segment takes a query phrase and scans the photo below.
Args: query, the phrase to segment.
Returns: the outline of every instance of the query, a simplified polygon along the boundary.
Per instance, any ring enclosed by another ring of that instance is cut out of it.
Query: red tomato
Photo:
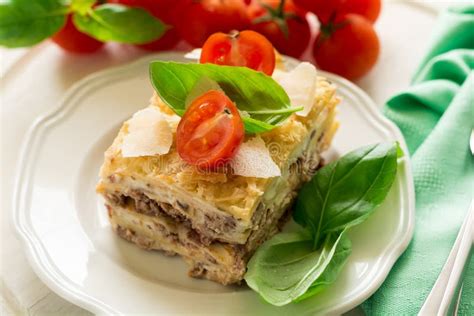
[[[253,31],[248,30],[243,32],[233,31],[229,34],[219,33],[212,34],[203,45],[200,59],[200,63],[211,63],[220,65],[243,66],[259,71],[261,71],[268,75],[272,74],[275,67],[275,52],[271,43],[262,35]]]
[[[137,7],[145,9],[155,17],[159,19],[168,25],[169,29],[158,39],[149,43],[137,45],[136,46],[149,50],[155,51],[162,50],[167,50],[173,48],[179,42],[180,38],[176,28],[174,26],[178,19],[178,6],[184,1],[180,0],[108,0],[109,3],[117,3],[133,7]]]
[[[139,7],[143,8],[147,10],[152,14],[156,14],[163,10],[168,10],[177,5],[175,3],[181,0],[107,0],[108,3],[116,3],[134,7]]]
[[[377,20],[381,10],[381,0],[345,0],[343,4],[342,13],[355,13],[363,16],[373,23]]]
[[[338,18],[333,24],[323,27],[315,42],[313,52],[315,60],[321,69],[333,72],[352,80],[359,78],[366,74],[375,64],[378,58],[380,47],[379,41],[376,33],[371,23],[363,17],[355,14],[348,14]]]
[[[307,47],[311,36],[310,27],[306,19],[306,12],[296,8],[291,0],[285,1],[283,11],[279,7],[280,1],[276,0],[266,0],[253,6],[250,13],[252,21],[257,22],[259,19],[268,18],[268,21],[259,22],[251,26],[251,28],[265,36],[275,47],[279,52],[296,58],[300,57]],[[264,5],[268,5],[276,10],[274,12],[265,8]],[[285,27],[287,32],[284,31]]]
[[[237,108],[233,102],[221,91],[212,90],[207,92],[193,101],[181,119],[176,132],[177,151],[181,158],[188,163],[206,169],[213,169],[224,166],[230,159],[234,157],[244,137],[244,127]]]
[[[340,15],[348,13],[354,13],[362,15],[372,22],[375,22],[380,12],[381,6],[381,0],[309,0],[294,0],[295,5],[312,12],[316,14],[322,23],[326,23],[330,20],[332,15]]]
[[[322,23],[327,22],[330,18],[333,12],[338,10],[344,0],[293,0],[295,5],[305,10],[315,13],[318,18]]]
[[[65,50],[69,52],[78,53],[92,53],[98,50],[103,47],[104,43],[97,40],[79,31],[75,26],[72,21],[72,16],[68,15],[66,23],[61,30],[51,37],[52,41]]]
[[[199,1],[191,1],[189,4],[181,6],[180,21],[177,26],[180,36],[190,44],[197,47],[201,47],[209,36],[214,33],[219,32],[229,33],[232,30],[242,30],[248,28],[249,22],[246,13],[246,6],[244,2],[240,0],[203,0]]]

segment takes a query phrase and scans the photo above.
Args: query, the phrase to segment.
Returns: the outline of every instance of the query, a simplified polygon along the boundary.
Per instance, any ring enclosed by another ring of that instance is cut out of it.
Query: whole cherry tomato
[[[176,46],[180,39],[179,35],[175,26],[179,17],[179,7],[184,0],[108,0],[109,3],[117,3],[133,7],[137,7],[145,9],[155,17],[159,19],[168,25],[168,28],[164,34],[158,39],[149,43],[135,45],[141,48],[154,51],[164,50],[168,50]]]
[[[229,34],[219,33],[212,34],[203,45],[200,59],[200,63],[211,63],[220,65],[243,66],[271,75],[275,67],[275,52],[271,43],[262,35],[250,30],[240,32],[232,30]]]
[[[363,16],[373,23],[377,20],[381,10],[381,0],[345,0],[343,4],[342,13],[353,13],[358,14]]]
[[[236,106],[223,92],[212,89],[194,100],[186,111],[177,127],[176,138],[176,144],[178,153],[181,158],[188,163],[206,169],[212,169],[222,167],[234,157],[244,137],[244,126]]]
[[[93,38],[88,35],[81,32],[77,29],[73,23],[71,15],[68,15],[66,22],[62,29],[55,34],[51,37],[52,41],[65,50],[70,52],[77,53],[92,53],[99,50],[103,47],[104,43],[97,40]]]
[[[316,62],[320,68],[340,75],[352,80],[360,78],[368,72],[375,64],[378,58],[380,47],[378,38],[372,24],[365,18],[356,14],[347,14],[337,18],[335,21],[321,27],[321,31],[316,39],[313,50],[313,54]]]
[[[365,17],[370,21],[374,23],[379,15],[381,8],[381,0],[294,0],[295,5],[312,12],[316,14],[322,23],[327,23],[333,15],[340,15],[348,13],[354,13],[359,14]]]
[[[249,22],[246,12],[247,7],[243,1],[239,0],[203,0],[199,1],[192,1],[188,4],[181,6],[180,21],[177,26],[179,32],[182,38],[195,47],[201,47],[209,36],[214,33],[219,32],[229,33],[232,30],[243,30],[248,28]]]
[[[266,0],[259,3],[255,3],[251,6],[250,13],[253,24],[250,28],[265,36],[275,47],[281,53],[299,58],[308,46],[311,36],[310,27],[306,18],[306,11],[301,10],[295,6],[291,0]]]

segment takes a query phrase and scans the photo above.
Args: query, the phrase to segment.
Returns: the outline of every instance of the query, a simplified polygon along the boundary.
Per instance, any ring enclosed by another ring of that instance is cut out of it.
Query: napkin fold
[[[416,225],[413,239],[404,254],[400,257],[382,286],[374,295],[362,305],[367,315],[416,315],[430,292],[449,254],[466,214],[473,195],[474,175],[474,160],[469,149],[469,138],[474,125],[474,4],[464,5],[447,9],[441,14],[435,30],[431,48],[414,76],[411,87],[390,99],[384,109],[384,114],[397,124],[406,139],[413,169],[416,199]],[[474,261],[472,257],[464,278],[464,284],[459,312],[460,315],[474,315]]]

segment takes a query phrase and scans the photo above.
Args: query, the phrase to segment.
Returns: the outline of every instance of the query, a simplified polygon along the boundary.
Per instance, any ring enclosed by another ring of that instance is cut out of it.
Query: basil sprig
[[[188,96],[204,76],[216,82],[225,93],[237,106],[240,111],[245,114],[242,118],[247,133],[258,133],[268,131],[286,119],[293,113],[302,108],[291,108],[289,97],[281,86],[270,77],[260,72],[245,67],[223,66],[211,64],[196,64],[160,61],[155,61],[150,64],[150,76],[152,84],[163,101],[179,115],[183,114],[189,101]]]
[[[304,185],[298,196],[294,213],[294,220],[306,229],[299,232],[278,234],[259,248],[248,264],[248,270],[245,276],[248,285],[257,292],[268,302],[278,307],[313,296],[334,282],[338,276],[351,252],[351,244],[346,234],[350,228],[362,222],[384,201],[395,179],[397,168],[397,157],[401,151],[396,143],[382,143],[361,148],[320,169],[310,182]]]
[[[0,45],[8,47],[24,47],[36,44],[58,32],[64,26],[67,14],[72,14],[75,26],[81,31],[101,41],[110,41],[137,44],[149,42],[158,38],[165,32],[166,26],[144,9],[115,4],[106,4],[94,6],[97,1],[91,0],[75,0],[71,1],[55,0],[5,0],[0,3]]]

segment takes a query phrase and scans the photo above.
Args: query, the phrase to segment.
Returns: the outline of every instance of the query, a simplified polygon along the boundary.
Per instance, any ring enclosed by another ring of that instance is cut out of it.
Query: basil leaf
[[[139,44],[150,42],[160,37],[165,31],[165,25],[159,20],[154,17],[144,9],[115,4],[106,4],[95,7],[93,10],[88,10],[86,15],[74,14],[73,19],[75,26],[81,31],[101,41],[112,41],[124,43]]]
[[[382,203],[389,191],[395,178],[397,167],[397,143],[382,143],[361,148],[350,153],[336,161],[320,169],[309,183],[304,185],[299,194],[296,202],[294,216],[295,221],[310,230],[313,236],[315,248],[320,244],[324,236],[331,232],[341,231],[360,223],[368,217],[378,205]]]
[[[242,119],[244,126],[245,131],[250,134],[256,134],[265,132],[273,129],[275,126],[271,124],[251,118],[252,117],[242,117]]]
[[[298,302],[315,295],[319,293],[335,282],[346,263],[351,253],[352,249],[352,244],[346,233],[344,233],[330,262],[320,277],[314,281],[309,289],[302,295],[295,299],[295,302]]]
[[[295,111],[300,109],[290,108],[290,100],[283,88],[270,77],[264,74],[245,67],[221,66],[210,64],[192,64],[158,61],[150,63],[150,75],[152,84],[162,100],[178,114],[182,113],[186,106],[186,99],[197,83],[203,77],[207,77],[218,83],[220,87],[232,101],[236,103],[239,110],[247,112],[250,116],[243,119],[246,131],[252,133],[261,132],[270,130],[290,116]]]
[[[313,250],[313,244],[311,236],[300,233],[279,234],[259,248],[248,264],[248,270],[245,276],[247,284],[256,291],[268,302],[273,305],[282,306],[301,298],[309,289],[314,289],[313,284],[325,284],[337,276],[345,262],[345,258],[350,254],[351,245],[344,232],[328,234],[319,250]],[[334,257],[339,259],[333,261]]]
[[[275,125],[273,125],[251,118],[249,113],[254,114],[268,114],[291,113],[302,110],[304,107],[296,107],[289,109],[285,108],[280,110],[272,110],[240,111],[240,114],[243,121],[245,130],[249,133],[255,134],[264,132],[273,129]],[[217,82],[205,76],[200,77],[189,92],[185,100],[185,108],[187,109],[192,102],[198,97],[210,90],[216,90],[221,91],[225,93],[221,88]],[[183,115],[185,111],[181,110],[175,110],[178,115]]]
[[[76,12],[83,15],[87,13],[97,1],[98,0],[72,0],[71,5],[71,11]]]
[[[57,0],[11,0],[0,3],[0,45],[12,48],[28,46],[34,45],[56,33],[65,24],[68,8]]]
[[[397,140],[397,158],[403,158],[405,154],[404,153],[404,152],[400,146],[399,142]]]
[[[209,91],[212,90],[222,91],[222,90],[218,84],[218,83],[209,78],[205,76],[200,78],[199,78],[187,96],[185,102],[185,108],[187,109],[192,102],[200,96]]]

